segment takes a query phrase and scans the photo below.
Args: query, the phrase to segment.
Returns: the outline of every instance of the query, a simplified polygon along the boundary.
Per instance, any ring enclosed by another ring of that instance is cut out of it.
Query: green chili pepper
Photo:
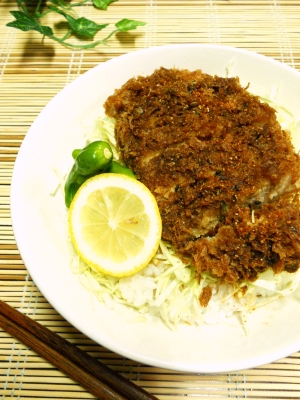
[[[103,141],[96,141],[91,143],[81,150],[76,149],[72,152],[72,156],[75,160],[74,164],[69,174],[64,188],[65,192],[65,203],[67,207],[69,207],[76,193],[81,185],[89,178],[107,170],[110,166],[113,157],[113,153],[109,144]]]
[[[82,150],[83,149],[74,149],[72,152],[72,156],[74,160],[76,159],[79,154]]]
[[[107,171],[106,172],[114,173],[117,174],[121,174],[126,175],[135,179],[136,179],[136,177],[133,171],[125,166],[115,161],[112,161]]]

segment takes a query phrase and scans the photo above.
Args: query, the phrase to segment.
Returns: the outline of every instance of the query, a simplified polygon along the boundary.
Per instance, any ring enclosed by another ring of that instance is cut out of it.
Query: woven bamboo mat
[[[125,17],[147,22],[146,26],[131,33],[112,38],[108,47],[100,47],[96,50],[74,52],[46,39],[42,41],[40,35],[31,31],[24,33],[5,26],[12,18],[8,10],[17,10],[14,0],[0,0],[0,223],[0,298],[13,305],[70,341],[163,400],[174,400],[183,396],[188,399],[234,398],[269,399],[300,399],[300,352],[277,362],[262,367],[229,374],[196,374],[178,373],[142,365],[113,353],[84,336],[67,322],[49,305],[31,279],[20,257],[13,235],[10,216],[9,193],[13,166],[19,147],[31,124],[50,99],[71,81],[89,69],[116,56],[142,48],[173,43],[213,43],[246,48],[272,57],[300,70],[300,0],[231,1],[197,0],[120,0],[112,5],[107,13],[102,13],[101,23],[112,23]],[[0,330],[0,399],[89,399],[94,398],[77,384],[56,369],[42,358],[5,332]],[[93,19],[98,11],[87,5],[82,12],[85,17]],[[49,15],[49,25],[55,23]]]

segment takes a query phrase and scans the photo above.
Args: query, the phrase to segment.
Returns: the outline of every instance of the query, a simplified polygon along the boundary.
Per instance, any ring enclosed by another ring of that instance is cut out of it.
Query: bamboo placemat
[[[277,362],[261,367],[229,374],[191,374],[175,372],[142,365],[113,353],[84,336],[67,322],[49,305],[31,279],[20,257],[14,238],[11,225],[9,198],[10,184],[14,163],[19,147],[31,124],[50,99],[76,77],[98,64],[125,53],[150,46],[177,43],[212,43],[240,47],[258,52],[274,58],[300,70],[300,0],[233,1],[195,0],[120,0],[112,5],[107,13],[101,13],[101,23],[113,23],[125,17],[147,22],[146,26],[128,34],[112,38],[108,47],[100,47],[95,50],[74,52],[46,39],[42,41],[40,35],[31,31],[24,33],[5,26],[12,18],[8,11],[17,9],[14,0],[0,0],[0,223],[0,293],[1,299],[16,307],[70,341],[163,400],[174,400],[183,396],[188,399],[234,398],[239,399],[300,399],[300,352]],[[0,329],[0,399],[89,399],[94,398],[42,358],[5,332]],[[84,17],[96,19],[99,13],[90,6],[84,6]],[[49,15],[49,25],[54,22]]]

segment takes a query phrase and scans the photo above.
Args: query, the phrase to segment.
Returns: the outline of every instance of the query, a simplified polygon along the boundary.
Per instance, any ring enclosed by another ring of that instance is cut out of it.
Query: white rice
[[[247,284],[247,291],[245,296],[241,290],[243,285],[223,285],[219,286],[217,280],[207,274],[203,274],[200,284],[195,277],[195,272],[192,267],[184,265],[180,259],[175,256],[171,248],[162,241],[157,255],[145,269],[129,277],[117,278],[94,271],[80,260],[74,251],[73,271],[77,273],[82,284],[109,308],[113,310],[115,303],[121,303],[134,308],[140,315],[159,316],[170,329],[175,330],[180,323],[186,323],[191,325],[214,324],[225,321],[234,314],[240,313],[245,322],[247,314],[255,309],[279,298],[287,296],[294,292],[299,287],[300,277],[300,270],[292,274],[285,272],[276,275],[270,270],[261,274],[258,280]],[[213,286],[213,295],[206,308],[200,306],[199,297],[203,288],[207,285]]]

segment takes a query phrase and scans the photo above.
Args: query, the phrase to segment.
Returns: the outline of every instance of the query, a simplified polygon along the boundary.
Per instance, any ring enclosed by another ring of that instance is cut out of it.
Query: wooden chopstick
[[[18,311],[6,303],[0,300],[0,326],[5,330],[49,361],[59,369],[67,374],[91,393],[100,399],[111,400],[157,400],[157,398],[116,372],[115,372],[88,354],[42,325]]]

